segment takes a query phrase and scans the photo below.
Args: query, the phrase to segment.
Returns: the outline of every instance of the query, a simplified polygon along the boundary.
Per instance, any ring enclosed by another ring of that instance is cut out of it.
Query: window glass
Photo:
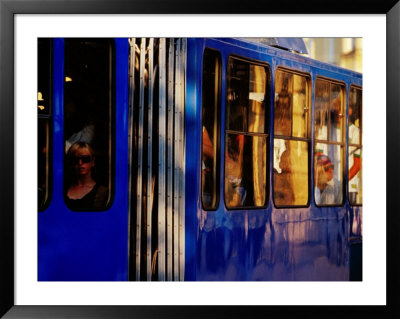
[[[309,178],[308,165],[308,142],[292,140],[276,139],[275,137],[274,156],[274,185],[274,201],[276,206],[293,206],[306,205],[308,202],[308,182]]]
[[[329,103],[329,82],[323,81],[317,81],[315,87],[314,120],[315,138],[319,140],[328,140],[328,125]]]
[[[219,138],[220,106],[220,92],[221,70],[221,58],[218,52],[210,50],[205,50],[203,60],[203,80],[202,103],[202,203],[204,209],[216,209],[219,199],[219,175],[218,171],[219,157]]]
[[[331,136],[330,140],[336,142],[341,142],[342,140],[343,114],[342,108],[344,104],[342,100],[341,87],[337,85],[331,85],[331,111],[330,109],[331,115]]]
[[[294,81],[293,82],[293,124],[292,136],[304,138],[308,136],[308,125],[309,121],[308,117],[309,114],[308,109],[309,111],[307,92],[307,79],[303,76],[295,74],[293,76]]]
[[[317,205],[341,205],[343,202],[343,148],[344,144],[343,133],[344,118],[343,114],[344,104],[344,91],[343,86],[334,83],[327,80],[317,79],[316,83],[314,121],[315,147],[314,152],[315,156],[314,161],[314,189],[315,201]]]
[[[349,200],[352,205],[362,205],[362,162],[361,158],[362,154],[362,140],[361,136],[362,128],[362,90],[358,88],[352,87],[350,88],[349,103],[349,121],[348,138],[349,144],[348,148],[349,160],[348,166],[349,168],[348,177],[349,183],[348,187],[349,191]]]
[[[229,57],[228,66],[228,77],[226,119],[225,152],[225,205],[230,208],[241,207],[260,207],[266,204],[267,145],[265,103],[268,99],[267,92],[268,70],[263,66],[246,62]]]
[[[114,98],[113,97],[113,47],[112,42],[106,39],[65,39],[65,55],[64,110],[64,132],[66,160],[65,158],[64,191],[66,204],[70,209],[80,211],[104,210],[110,201],[112,181],[112,123]]]
[[[308,82],[307,77],[292,72],[281,70],[277,70],[275,80],[274,126],[274,172],[273,183],[274,187],[273,192],[275,205],[279,207],[288,206],[302,206],[307,205],[309,196],[309,158],[308,154],[309,136],[309,103]]]
[[[38,121],[38,207],[39,211],[43,211],[48,204],[50,199],[51,179],[51,164],[50,157],[51,151],[50,147],[51,129],[51,117],[52,97],[51,93],[52,71],[52,39],[38,38],[38,88],[37,99]]]

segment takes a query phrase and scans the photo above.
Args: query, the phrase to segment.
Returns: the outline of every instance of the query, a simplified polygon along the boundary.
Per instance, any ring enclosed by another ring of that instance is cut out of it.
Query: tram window
[[[273,190],[274,202],[277,207],[292,206],[303,206],[307,205],[309,197],[309,159],[308,150],[310,141],[309,132],[309,82],[306,76],[297,74],[292,72],[278,69],[276,72],[275,85],[274,124],[274,163]]]
[[[219,201],[219,175],[218,166],[219,161],[220,111],[220,103],[221,95],[220,91],[221,79],[221,58],[219,53],[212,50],[206,49],[204,53],[203,60],[202,113],[202,203],[204,209],[216,209]]]
[[[343,148],[344,144],[343,140],[344,110],[345,99],[343,86],[324,79],[317,79],[315,87],[314,132],[315,139],[314,178],[315,187],[314,192],[316,204],[321,206],[330,205],[341,205],[343,202]]]
[[[267,150],[267,134],[265,109],[266,101],[268,101],[269,71],[266,67],[230,57],[228,61],[228,76],[226,119],[225,144],[225,188],[224,193],[225,203],[228,208],[249,207],[261,207],[266,204]]]
[[[349,192],[349,202],[353,205],[362,205],[362,169],[361,165],[362,147],[362,92],[361,88],[351,87],[349,97],[349,108],[348,149],[349,158],[348,167],[348,178],[349,182],[348,186]]]
[[[113,69],[114,46],[112,41],[107,39],[65,39],[64,123],[65,152],[64,179],[64,196],[67,206],[73,211],[97,211],[106,209],[111,200],[111,196],[113,173],[113,145],[112,141],[114,106],[114,84]]]
[[[52,73],[52,39],[40,38],[38,40],[38,87],[37,100],[38,122],[38,210],[42,211],[46,208],[50,201],[51,181],[51,148],[50,150],[52,103],[51,99],[52,95],[51,93]]]

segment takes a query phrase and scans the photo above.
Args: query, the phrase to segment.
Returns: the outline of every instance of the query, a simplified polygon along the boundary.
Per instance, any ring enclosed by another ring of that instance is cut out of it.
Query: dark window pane
[[[51,152],[50,146],[51,134],[52,95],[52,50],[52,39],[40,38],[38,41],[38,88],[37,99],[38,121],[38,208],[41,212],[49,203],[50,199],[51,185],[51,162],[50,158]]]
[[[40,38],[38,40],[38,95],[37,99],[38,113],[40,115],[51,115],[51,91],[52,69],[52,39]]]
[[[66,204],[73,210],[104,210],[110,201],[112,177],[112,127],[113,105],[113,53],[113,45],[111,41],[106,39],[66,39],[65,44],[65,58],[64,107],[64,130],[66,158],[65,163],[65,196]]]
[[[227,112],[227,116],[226,121],[227,125],[226,129],[242,132],[252,132],[263,133],[266,131],[265,122],[266,81],[267,80],[265,67],[249,64],[249,63],[233,59],[229,59],[228,66]]]
[[[221,61],[220,54],[215,51],[210,50],[206,50],[204,54],[203,65],[203,80],[202,103],[202,204],[205,209],[214,209],[217,207],[219,198],[219,174],[218,170],[219,160],[219,144],[220,100],[220,88],[221,66]]]

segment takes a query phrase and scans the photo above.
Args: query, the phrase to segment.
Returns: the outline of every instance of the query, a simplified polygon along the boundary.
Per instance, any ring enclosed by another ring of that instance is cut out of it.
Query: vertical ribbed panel
[[[134,106],[135,88],[135,37],[129,40],[130,47],[129,64],[129,126],[128,141],[129,157],[128,161],[129,165],[128,170],[128,219],[128,225],[130,225],[132,221],[132,194],[133,172],[133,137],[134,114],[133,110]],[[131,258],[132,249],[131,244],[131,236],[133,236],[131,229],[129,227],[128,232],[128,253],[129,261]]]
[[[186,52],[186,40],[178,39],[147,39],[143,38],[136,43],[140,44],[140,56],[135,56],[135,40],[131,39],[131,92],[130,99],[131,105],[139,108],[130,113],[130,123],[136,123],[136,137],[133,131],[135,124],[130,124],[130,147],[132,155],[137,157],[137,167],[133,167],[136,158],[130,158],[130,176],[136,176],[136,181],[131,180],[130,189],[136,183],[136,194],[132,194],[136,199],[136,206],[133,203],[131,215],[136,217],[136,260],[135,280],[144,279],[150,281],[155,278],[161,281],[171,281],[184,280],[185,236],[184,232],[185,214],[185,198],[184,194],[185,186],[185,133],[184,123]],[[138,88],[134,87],[135,62],[140,64],[135,66],[139,76]],[[135,138],[137,147],[137,155],[132,151]],[[138,114],[136,120],[132,114]],[[132,255],[131,262],[135,262]]]
[[[174,117],[174,39],[169,39],[168,62],[168,134],[167,165],[167,280],[172,282],[173,276],[173,143],[174,135],[173,137]]]
[[[142,176],[143,154],[143,139],[144,105],[145,71],[145,62],[146,40],[145,38],[142,38],[140,48],[140,78],[139,93],[138,138],[137,156],[138,156],[137,190],[136,213],[137,218],[136,229],[136,280],[139,281],[140,279],[141,253],[141,227],[142,219],[141,221],[142,209]]]
[[[167,93],[166,88],[167,84],[166,79],[166,39],[164,38],[159,41],[159,152],[158,175],[158,281],[165,281],[166,241],[166,225],[165,221],[166,211],[166,190],[165,186],[166,176],[166,171],[165,167],[166,159],[165,155],[166,149],[166,97]]]
[[[175,94],[174,117],[175,124],[174,127],[175,132],[174,133],[174,192],[173,229],[173,246],[174,252],[173,256],[174,262],[174,269],[173,274],[174,281],[179,281],[179,206],[180,174],[180,154],[181,150],[180,146],[180,132],[181,128],[180,109],[180,79],[181,75],[180,71],[181,63],[180,59],[181,41],[179,38],[176,43],[175,56]]]
[[[147,140],[147,190],[146,220],[147,240],[146,248],[147,246],[146,259],[146,275],[147,281],[151,281],[152,269],[152,215],[154,186],[152,172],[152,149],[153,143],[152,139],[153,133],[153,103],[154,87],[153,60],[153,51],[154,39],[150,37],[148,48],[148,106],[147,115],[148,119]]]

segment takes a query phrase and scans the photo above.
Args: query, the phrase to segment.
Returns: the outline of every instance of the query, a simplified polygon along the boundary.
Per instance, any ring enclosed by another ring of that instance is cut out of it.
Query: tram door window
[[[217,166],[219,162],[220,118],[221,82],[221,58],[218,52],[209,49],[204,51],[203,63],[202,108],[202,203],[204,209],[216,209],[219,201],[219,171]]]
[[[315,144],[314,175],[315,188],[314,189],[315,201],[317,205],[341,205],[343,202],[343,158],[344,136],[343,132],[344,122],[344,112],[345,98],[343,86],[324,79],[317,79],[315,86],[314,127]]]
[[[38,85],[37,100],[38,122],[38,210],[43,211],[50,201],[51,179],[51,151],[50,147],[51,133],[52,103],[52,57],[52,39],[40,38],[38,40]]]
[[[244,61],[230,57],[228,61],[226,121],[225,142],[225,168],[224,195],[225,203],[228,208],[247,207],[265,207],[267,194],[266,186],[267,174],[267,128],[266,103],[270,86],[269,79],[269,70],[264,66]]]
[[[283,70],[276,70],[275,82],[274,111],[274,157],[273,164],[274,168],[273,185],[273,190],[274,202],[277,207],[292,206],[304,206],[308,204],[309,196],[309,157],[308,152],[310,140],[309,127],[309,110],[310,106],[309,89],[309,81],[306,76]]]
[[[349,157],[348,170],[349,168],[348,175],[349,202],[353,205],[362,205],[362,167],[361,169],[362,144],[362,89],[351,86],[350,88],[349,101],[349,107],[348,150]]]
[[[113,174],[113,144],[114,88],[113,64],[114,52],[114,46],[112,40],[104,39],[65,39],[64,70],[65,79],[64,84],[64,137],[65,141],[64,194],[65,202],[70,209],[76,211],[93,211],[104,210],[110,204]]]

